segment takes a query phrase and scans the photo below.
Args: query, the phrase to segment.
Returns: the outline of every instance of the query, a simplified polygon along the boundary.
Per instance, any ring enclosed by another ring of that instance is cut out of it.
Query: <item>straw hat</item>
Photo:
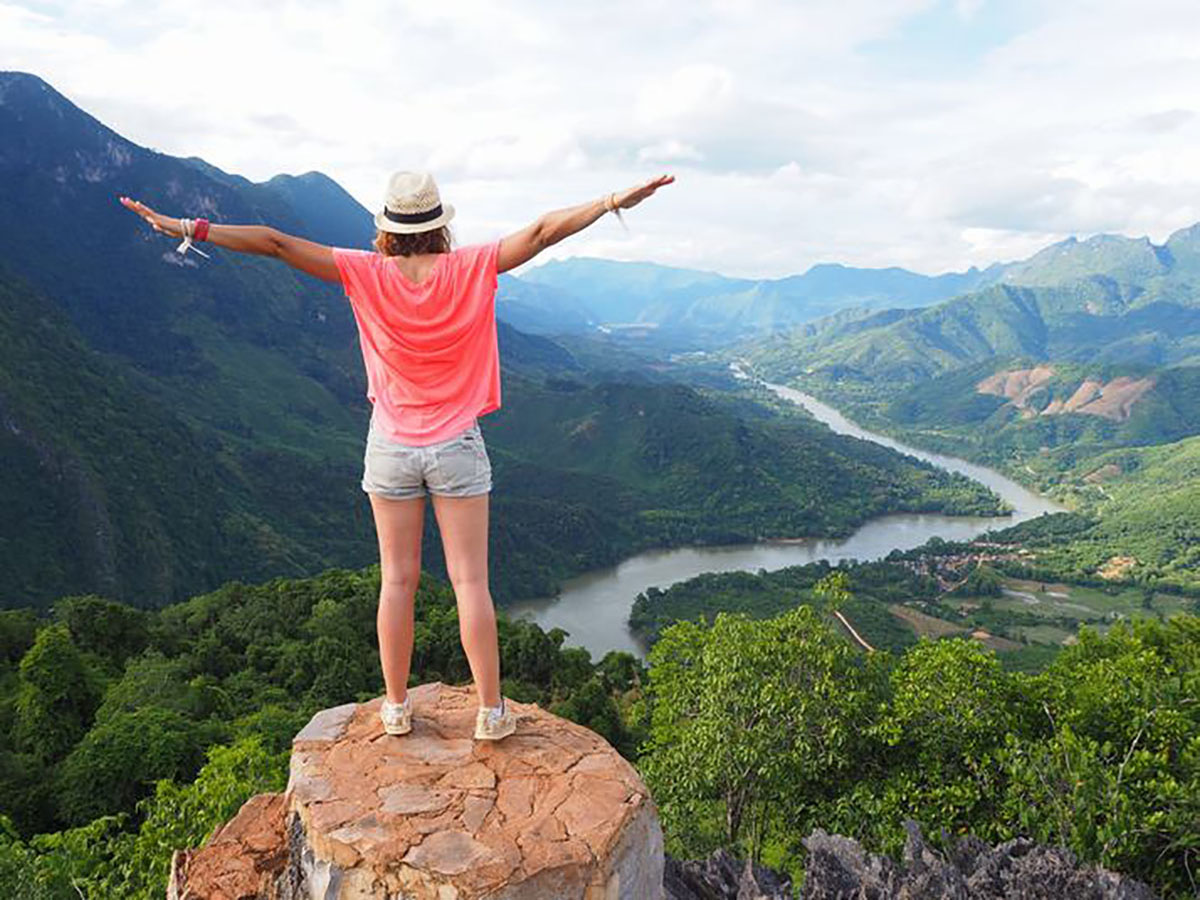
[[[454,217],[455,209],[451,204],[442,204],[438,189],[432,175],[426,172],[396,171],[390,178],[384,200],[384,208],[375,214],[374,220],[377,229],[395,233],[414,233],[437,229],[445,225]]]

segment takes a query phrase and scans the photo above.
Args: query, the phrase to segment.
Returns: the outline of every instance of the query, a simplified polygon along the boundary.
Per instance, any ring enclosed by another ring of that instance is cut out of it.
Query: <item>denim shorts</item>
[[[436,443],[418,446],[395,442],[378,431],[373,416],[368,432],[364,460],[364,473],[361,485],[365,492],[393,499],[406,499],[424,496],[428,493],[444,496],[466,497],[491,491],[491,466],[478,421],[457,435]]]

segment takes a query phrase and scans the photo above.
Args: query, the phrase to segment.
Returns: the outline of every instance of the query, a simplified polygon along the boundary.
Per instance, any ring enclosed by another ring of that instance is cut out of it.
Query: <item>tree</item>
[[[148,642],[147,613],[125,604],[92,594],[66,596],[54,602],[53,617],[67,626],[73,639],[90,648],[96,648],[114,663],[118,671],[128,657],[141,651]]]
[[[650,737],[638,762],[671,832],[678,834],[696,830],[715,805],[723,814],[723,844],[737,845],[750,825],[749,854],[756,859],[775,806],[835,775],[852,758],[848,750],[866,714],[865,672],[855,651],[831,629],[811,606],[802,605],[770,620],[754,620],[744,614],[719,613],[709,628],[700,620],[684,620],[670,625],[650,652],[649,701],[651,705]]]
[[[88,665],[73,641],[65,623],[44,626],[37,634],[33,645],[23,656],[19,668],[14,729],[15,746],[45,763],[61,759],[82,736],[96,708],[101,690],[100,677]]]
[[[56,773],[56,803],[61,819],[73,825],[82,825],[100,816],[131,809],[141,797],[153,790],[153,782],[159,778],[170,778],[183,782],[192,779],[204,760],[204,748],[223,726],[194,723],[173,710],[146,707],[133,712],[119,712],[91,730],[59,767]]]

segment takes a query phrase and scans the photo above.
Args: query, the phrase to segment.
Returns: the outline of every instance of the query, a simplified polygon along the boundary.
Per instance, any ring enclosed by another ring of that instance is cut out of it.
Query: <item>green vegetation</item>
[[[1,604],[44,603],[63,594],[89,590],[151,608],[230,580],[306,575],[332,565],[364,566],[377,555],[369,507],[359,487],[362,451],[356,414],[274,352],[209,336],[198,320],[192,333],[220,374],[150,378],[120,358],[96,352],[53,302],[12,279],[0,282],[0,409],[9,425],[0,432],[0,563],[10,575]],[[871,516],[894,511],[994,512],[997,501],[977,485],[802,422],[776,421],[765,407],[665,381],[606,381],[579,370],[561,347],[505,328],[505,406],[482,421],[494,465],[493,586],[498,602],[554,593],[562,579],[655,546],[755,540],[759,535],[820,536],[845,534]],[[440,540],[428,513],[422,562],[432,573],[445,575]]]
[[[1002,533],[1000,539],[1019,542],[1036,551],[1036,559],[1024,572],[1032,579],[1124,584],[1170,592],[1196,592],[1200,587],[1200,441],[1200,436],[1165,445],[1112,451],[1094,456],[1059,478],[1056,492],[1079,511],[1059,518],[1063,525],[1028,523]]]
[[[803,388],[834,403],[863,426],[884,430],[921,446],[1001,466],[1020,477],[1068,469],[1084,459],[1115,447],[1161,444],[1195,434],[1200,405],[1200,307],[1194,287],[1200,257],[1200,227],[1177,231],[1161,249],[1144,241],[1105,236],[1057,244],[1023,262],[995,268],[979,289],[925,309],[892,309],[865,315],[831,317],[786,334],[731,349],[728,356],[744,358],[773,381],[801,380]],[[1120,377],[1153,380],[1153,387],[1125,409],[1110,408],[1111,417],[1079,413],[1045,414],[1050,404],[1067,402],[1086,378],[1106,383]],[[1036,366],[1050,366],[1054,373],[1016,406],[1004,398],[978,392],[977,384],[992,374]]]
[[[799,840],[816,827],[857,838],[869,849],[898,856],[904,842],[903,820],[910,817],[944,841],[968,832],[997,843],[1023,834],[1042,842],[1068,846],[1082,858],[1143,879],[1168,899],[1193,896],[1200,859],[1200,713],[1200,620],[1190,617],[1118,625],[1103,637],[1089,630],[1039,675],[1005,671],[994,654],[973,641],[954,638],[917,644],[897,658],[885,653],[859,655],[807,604],[759,622],[742,613],[718,613],[711,624],[685,620],[666,628],[650,653],[650,737],[638,762],[664,818],[668,852],[683,857],[702,856],[718,846],[733,846],[799,877],[804,853]]]
[[[973,633],[1012,670],[1036,671],[1045,667],[1064,643],[1074,640],[1082,625],[1104,632],[1119,620],[1146,618],[1163,619],[1179,613],[1200,613],[1200,596],[1120,583],[1093,576],[1084,583],[1062,583],[1051,578],[1028,580],[1045,574],[1042,556],[1043,534],[1051,541],[1067,541],[1094,523],[1061,513],[988,534],[971,543],[953,543],[936,539],[910,551],[895,551],[882,561],[832,564],[824,561],[770,571],[706,573],[661,589],[654,586],[636,596],[629,619],[631,630],[652,645],[664,629],[680,619],[710,621],[720,612],[739,613],[758,620],[777,615],[800,604],[811,604],[840,632],[844,628],[831,614],[835,607],[874,648],[903,651],[922,637],[966,636]],[[834,605],[817,588],[832,573],[845,578],[850,594]]]
[[[1006,538],[1035,550],[1037,559],[1023,570],[1032,578],[1076,583],[1115,582],[1178,592],[1200,592],[1200,437],[1193,436],[1200,418],[1200,367],[1153,370],[1132,366],[1055,366],[1056,373],[1029,402],[1036,410],[1071,394],[1085,377],[1105,381],[1122,377],[1154,378],[1155,386],[1134,405],[1128,418],[1117,420],[1086,414],[1023,415],[1000,398],[976,392],[975,385],[990,374],[1032,364],[1027,361],[991,362],[968,367],[916,385],[876,387],[871,382],[825,379],[818,374],[804,379],[803,386],[839,406],[860,424],[929,450],[957,455],[991,466],[1054,497],[1075,512],[1069,528],[1044,532],[1045,524],[1035,521],[1015,530]]]
[[[1038,363],[1029,359],[1002,359],[976,363],[918,383],[829,377],[818,372],[802,379],[803,388],[831,402],[863,426],[892,435],[917,446],[1001,468],[1014,477],[1046,489],[1053,486],[1062,474],[1114,448],[1156,445],[1180,440],[1195,433],[1200,416],[1200,366],[1161,368],[1129,364]],[[1053,403],[1066,402],[1087,379],[1107,384],[1116,379],[1145,379],[1154,385],[1128,409],[1128,417],[1116,419],[1085,413],[1043,413]],[[1038,365],[1051,367],[1053,372],[1018,408],[1003,397],[978,391],[977,385],[993,374],[1030,369]]]
[[[1020,834],[1069,846],[1083,857],[1147,880],[1168,898],[1185,896],[1200,856],[1197,812],[1200,772],[1196,704],[1200,620],[1186,616],[1114,624],[1105,636],[1088,629],[1039,674],[1008,671],[986,647],[954,637],[932,642],[881,629],[862,611],[937,592],[932,580],[892,561],[833,569],[822,564],[756,575],[709,576],[638,601],[643,611],[663,612],[665,593],[699,610],[706,589],[730,604],[745,596],[757,614],[723,611],[658,626],[647,668],[629,654],[612,652],[596,664],[582,648],[562,647],[565,632],[498,615],[504,694],[548,709],[596,730],[642,771],[661,811],[670,852],[686,858],[722,846],[801,876],[801,839],[816,826],[857,837],[874,850],[899,851],[903,818],[915,817],[929,834],[973,832],[993,842]],[[374,567],[250,585],[238,582],[153,612],[88,595],[60,598],[44,621],[27,608],[0,614],[0,894],[36,900],[162,897],[172,850],[199,845],[252,794],[283,789],[291,738],[316,710],[382,693],[373,629],[380,572]],[[451,589],[426,573],[419,582],[411,684],[470,682]],[[825,614],[836,607],[879,644],[898,648],[865,654]]]
[[[167,865],[173,848],[198,845],[252,794],[284,788],[291,738],[317,710],[346,702],[368,700],[383,693],[374,631],[380,572],[373,566],[360,571],[330,570],[307,580],[275,579],[255,586],[236,582],[161,610],[145,611],[90,595],[63,597],[42,621],[30,609],[0,611],[0,896],[36,900],[79,898],[159,898],[165,894]],[[594,663],[585,649],[561,646],[567,633],[498,615],[504,694],[534,703],[592,728],[630,758],[645,732],[628,708],[646,674],[636,657],[617,651]],[[424,574],[418,588],[411,685],[434,680],[468,684],[472,677],[460,643],[456,603],[448,585]]]
[[[653,586],[636,596],[629,619],[631,630],[650,645],[656,642],[663,630],[679,620],[711,621],[720,612],[734,612],[758,619],[771,617],[805,603],[828,613],[833,607],[817,590],[822,581],[834,573],[845,574],[850,595],[836,605],[865,640],[876,648],[902,650],[917,641],[913,631],[888,612],[889,605],[912,600],[935,600],[939,590],[935,580],[888,561],[832,566],[827,560],[770,571],[707,573],[673,584],[664,590]]]
[[[841,437],[809,420],[775,418],[762,408],[748,413],[746,403],[678,384],[532,382],[513,378],[509,406],[496,414],[488,435],[495,445],[532,460],[552,459],[560,470],[592,480],[593,490],[605,487],[636,511],[643,539],[659,544],[752,540],[761,536],[846,535],[868,518],[885,511],[933,511],[986,514],[999,512],[996,498],[973,483],[873,445]],[[573,497],[531,485],[527,490],[552,497],[558,504]],[[591,504],[613,502],[596,496]]]

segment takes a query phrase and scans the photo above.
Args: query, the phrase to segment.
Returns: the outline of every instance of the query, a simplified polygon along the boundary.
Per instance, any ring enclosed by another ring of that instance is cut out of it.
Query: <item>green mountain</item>
[[[852,409],[862,422],[904,434],[921,444],[1018,469],[1046,469],[1046,452],[1064,469],[1086,456],[1114,447],[1161,443],[1196,433],[1200,400],[1200,225],[1175,232],[1163,245],[1110,235],[1062,242],[995,272],[997,283],[929,308],[829,318],[790,333],[742,345],[729,354],[742,356],[771,378],[789,379]]]
[[[1082,541],[1101,557],[1130,556],[1132,563],[1125,575],[1136,580],[1153,578],[1157,584],[1174,584],[1195,591],[1200,588],[1200,438],[1194,437],[1160,446],[1129,448],[1110,452],[1084,462],[1074,470],[1071,487],[1087,495],[1085,508],[1093,511],[1099,523]]]
[[[542,498],[561,507],[579,504],[579,514],[605,512],[613,517],[599,543],[613,543],[615,537],[627,532],[643,546],[751,541],[764,536],[846,534],[869,517],[888,511],[944,511],[964,514],[997,512],[996,501],[977,485],[871,443],[835,435],[824,426],[802,416],[780,417],[757,405],[683,385],[551,379],[542,382],[513,378],[509,382],[514,401],[495,415],[489,438],[508,453],[534,462],[504,464],[532,481],[524,499]],[[553,482],[536,474],[540,459],[553,459],[560,473]]]
[[[1018,359],[977,363],[910,385],[903,391],[857,401],[856,414],[881,427],[899,430],[918,443],[936,446],[942,450],[999,465],[1015,459],[1029,459],[1037,469],[1066,471],[1080,460],[1112,448],[1167,443],[1196,433],[1200,415],[1200,366],[1157,368],[1144,365],[1041,363]]]
[[[149,377],[91,349],[67,317],[52,304],[21,283],[0,278],[0,533],[0,568],[5,572],[4,606],[55,597],[89,586],[108,595],[154,600],[170,596],[175,585],[204,583],[233,570],[263,572],[284,562],[269,554],[259,557],[268,569],[253,567],[270,525],[238,510],[237,499],[248,473],[214,455],[213,448],[154,393]]]
[[[1052,246],[1026,260],[993,272],[993,284],[928,308],[890,310],[870,316],[824,322],[764,341],[750,342],[738,351],[777,378],[803,374],[831,380],[889,385],[897,391],[923,379],[994,358],[1023,357],[1038,361],[1137,363],[1155,366],[1200,362],[1200,225],[1176,232],[1162,247],[1147,241],[1104,235],[1081,242],[1073,239]]]

